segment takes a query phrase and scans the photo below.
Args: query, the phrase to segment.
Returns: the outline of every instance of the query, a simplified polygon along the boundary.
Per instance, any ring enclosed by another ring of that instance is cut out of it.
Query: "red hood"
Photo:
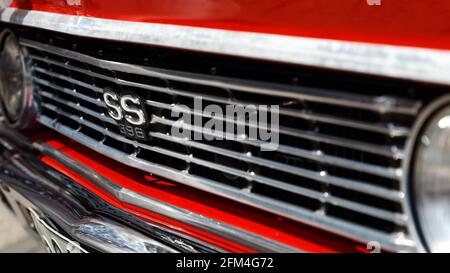
[[[179,0],[24,0],[16,0],[14,5],[21,8],[102,18],[144,22],[153,22],[258,32],[322,38],[433,48],[442,49],[450,49],[450,2],[446,0],[435,0],[421,1],[399,0],[394,1],[380,0],[344,0],[338,1],[322,0]],[[379,1],[382,5],[368,5]]]

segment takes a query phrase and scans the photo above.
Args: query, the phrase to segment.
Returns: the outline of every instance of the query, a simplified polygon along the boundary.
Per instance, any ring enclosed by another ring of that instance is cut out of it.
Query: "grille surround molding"
[[[113,152],[104,145],[80,136],[67,127],[62,126],[56,122],[41,116],[40,121],[45,125],[57,130],[63,134],[74,139],[95,150],[103,153],[117,160],[122,161],[126,157],[126,164],[141,169],[145,166],[145,170],[156,173],[163,176],[172,178],[176,181],[190,185],[206,191],[212,192],[253,206],[260,206],[267,210],[277,213],[281,212],[285,216],[295,216],[294,219],[303,221],[317,227],[332,231],[350,238],[366,241],[380,241],[385,249],[402,251],[405,250],[410,251],[416,248],[415,241],[409,238],[388,238],[383,234],[375,232],[368,232],[364,229],[353,228],[349,228],[344,224],[321,219],[316,213],[312,213],[298,212],[298,207],[290,207],[283,204],[278,204],[272,200],[266,200],[260,197],[256,199],[247,194],[244,200],[229,191],[229,189],[222,187],[215,182],[202,179],[198,179],[186,174],[182,174],[174,172],[156,164],[151,164],[125,154],[122,155],[116,152]],[[399,199],[402,203],[402,208],[408,208],[405,205],[404,186],[406,183],[404,177],[407,172],[403,171],[402,175],[397,175],[399,179],[401,187]],[[82,57],[85,55],[66,50],[60,49],[58,54]],[[21,39],[21,44],[25,47],[39,47],[33,42]],[[134,65],[122,64],[114,62],[115,65],[124,65],[124,69],[132,68],[138,71],[142,68]],[[408,158],[409,148],[398,154],[394,152],[392,155],[396,158],[400,153],[402,158]],[[111,69],[111,67],[103,67],[106,63],[111,62],[98,59],[97,65],[104,69]],[[418,113],[420,105],[416,105],[416,108],[410,108],[404,110],[410,113]],[[401,221],[408,226],[408,231],[410,231],[409,219],[405,219]],[[45,49],[54,49],[52,46],[44,45],[44,48],[40,47],[40,50]],[[379,108],[382,113],[390,110],[389,108],[385,109]],[[95,58],[88,56],[84,56],[93,61]],[[402,217],[408,217],[409,213],[402,215]],[[102,117],[103,121],[107,121],[107,117]],[[272,209],[267,203],[272,203]],[[401,170],[405,170],[402,164]],[[124,83],[117,80],[117,83]],[[404,165],[406,160],[402,160]],[[405,146],[409,146],[408,142]]]

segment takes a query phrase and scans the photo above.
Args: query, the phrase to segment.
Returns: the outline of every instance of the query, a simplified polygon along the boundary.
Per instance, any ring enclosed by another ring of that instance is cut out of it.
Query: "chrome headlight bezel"
[[[405,178],[403,185],[403,192],[405,192],[406,213],[409,217],[409,228],[411,235],[417,244],[417,250],[423,252],[430,252],[437,251],[430,246],[426,229],[424,229],[422,216],[418,209],[421,201],[418,200],[417,187],[415,173],[418,162],[418,153],[424,132],[428,130],[433,122],[442,111],[447,110],[450,114],[450,95],[445,95],[437,99],[424,108],[416,121],[409,140],[408,143],[407,154],[408,156],[404,162]]]
[[[2,114],[4,123],[11,127],[19,129],[29,129],[36,128],[38,125],[36,118],[38,113],[38,109],[37,96],[33,93],[33,88],[31,72],[31,61],[28,59],[26,51],[20,47],[17,39],[12,31],[6,29],[0,33],[0,58],[3,53],[3,49],[6,42],[7,41],[14,44],[19,52],[19,57],[21,64],[21,79],[22,83],[20,84],[22,87],[20,97],[18,116],[12,119],[8,113],[8,110],[0,91],[0,110]],[[1,84],[0,88],[2,88]]]

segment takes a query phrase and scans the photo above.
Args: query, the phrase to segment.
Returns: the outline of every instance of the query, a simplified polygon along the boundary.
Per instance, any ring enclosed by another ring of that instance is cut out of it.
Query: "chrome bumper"
[[[60,172],[43,163],[39,158],[45,156],[52,158],[71,170],[79,174],[106,192],[121,201],[152,212],[184,223],[199,229],[263,252],[294,252],[298,251],[286,246],[188,211],[141,195],[117,185],[47,145],[37,142],[30,142],[19,133],[0,125],[0,196],[4,204],[11,209],[27,228],[46,241],[57,241],[63,239],[62,246],[55,247],[50,243],[47,247],[49,251],[82,252],[96,251],[105,252],[146,252],[150,253],[193,252],[225,252],[219,248],[164,227],[151,224],[113,206],[100,198]],[[49,227],[45,232],[39,232],[40,219]]]

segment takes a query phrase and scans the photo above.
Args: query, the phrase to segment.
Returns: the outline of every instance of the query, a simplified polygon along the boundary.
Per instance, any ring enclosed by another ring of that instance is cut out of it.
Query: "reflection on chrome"
[[[53,253],[88,253],[78,243],[71,240],[67,238],[60,233],[45,222],[32,208],[28,208],[29,213],[33,220],[34,226],[48,252]]]

